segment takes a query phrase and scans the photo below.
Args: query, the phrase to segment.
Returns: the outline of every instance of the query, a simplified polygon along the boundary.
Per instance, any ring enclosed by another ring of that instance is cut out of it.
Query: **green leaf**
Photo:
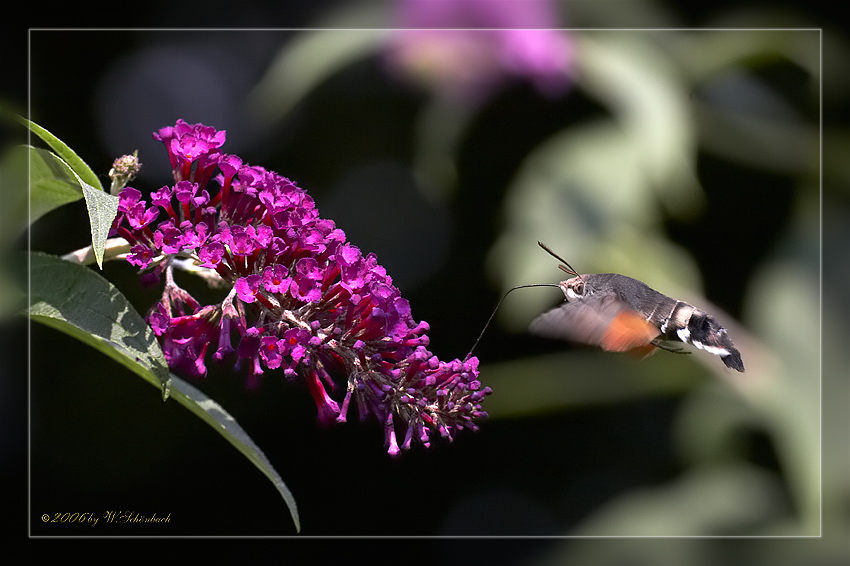
[[[2,214],[4,237],[9,238],[16,237],[30,224],[45,214],[58,207],[80,199],[83,195],[79,182],[66,163],[49,150],[25,146],[17,146],[9,150],[2,158],[2,173],[3,201]],[[30,190],[28,194],[28,175]]]
[[[110,227],[117,213],[119,198],[89,185],[61,158],[49,150],[27,146],[17,146],[4,155],[0,169],[4,203],[0,216],[0,226],[2,230],[2,241],[7,242],[18,236],[24,229],[47,213],[63,205],[85,198],[89,215],[92,238],[92,248],[98,265],[102,268],[104,250]],[[29,174],[29,217],[27,202],[27,178]]]
[[[104,191],[100,182],[97,176],[87,164],[69,147],[63,142],[47,130],[37,124],[18,115],[13,114],[14,118],[20,123],[28,128],[48,145],[76,174],[80,178],[89,185],[101,191]]]
[[[92,247],[98,266],[102,269],[104,250],[111,225],[117,213],[119,198],[94,188],[80,180],[89,215],[92,239]]]
[[[80,184],[70,167],[60,158],[48,150],[28,146],[29,154],[31,201],[31,213],[30,222],[34,222],[38,218],[50,211],[60,206],[80,199],[83,195]]]
[[[296,527],[300,532],[300,521],[294,498],[267,458],[230,414],[217,403],[189,384],[169,372],[162,352],[150,328],[119,291],[109,282],[91,269],[44,254],[30,254],[30,276],[31,302],[29,313],[32,319],[62,331],[99,350],[120,363],[162,391],[164,399],[169,396],[206,422],[234,446],[270,479],[287,504]],[[25,278],[24,269],[19,265],[17,276]],[[169,384],[174,386],[169,392]]]
[[[229,442],[251,461],[274,485],[285,501],[290,511],[296,530],[300,532],[300,521],[296,504],[294,497],[262,451],[251,439],[232,416],[217,403],[187,382],[172,374],[173,388],[172,397],[214,428]]]
[[[30,256],[30,302],[29,313],[32,319],[58,329],[98,349],[135,372],[140,364],[144,371],[140,375],[152,384],[167,392],[170,376],[167,364],[152,330],[133,308],[119,290],[101,276],[89,269],[45,254],[34,253]]]
[[[88,209],[92,239],[92,247],[97,263],[102,270],[103,254],[110,227],[117,213],[119,198],[88,184],[62,159],[48,150],[28,146],[17,148],[8,156],[9,174],[13,177],[14,189],[21,183],[26,187],[26,163],[23,158],[27,153],[30,172],[30,223],[56,208],[84,197]],[[13,200],[13,211],[9,213],[26,218],[26,204]],[[23,155],[21,150],[27,151]]]
[[[104,192],[100,181],[88,165],[68,146],[44,128],[14,113],[10,113],[14,119],[28,128],[45,142],[55,153],[42,149],[29,147],[29,159],[27,165],[29,169],[32,205],[29,219],[30,223],[57,207],[79,199],[84,195],[89,214],[92,239],[92,246],[97,263],[102,270],[103,252],[110,226],[117,213],[118,198]],[[18,151],[13,155],[9,164],[15,188],[26,178],[25,169]],[[19,206],[8,214],[22,214]]]

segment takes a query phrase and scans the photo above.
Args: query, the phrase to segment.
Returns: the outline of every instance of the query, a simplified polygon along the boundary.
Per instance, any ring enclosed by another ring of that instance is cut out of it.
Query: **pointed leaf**
[[[210,425],[254,464],[274,485],[287,505],[297,530],[300,531],[300,520],[294,498],[267,458],[231,415],[217,403],[189,384],[168,372],[164,357],[151,329],[117,289],[91,269],[44,254],[30,254],[31,280],[31,302],[29,313],[32,319],[62,331],[101,351],[163,391],[164,399],[168,395]],[[25,269],[18,268],[19,285],[26,287]]]
[[[254,464],[274,485],[288,506],[297,531],[300,531],[300,520],[294,497],[265,455],[241,427],[234,418],[217,403],[187,382],[172,374],[172,380],[174,387],[172,397],[213,427]]]
[[[29,165],[30,185],[30,223],[56,208],[63,205],[80,199],[83,195],[81,186],[73,172],[65,162],[49,150],[27,146],[16,148],[10,154],[11,165],[16,169],[15,177],[20,178],[20,168],[23,167],[23,188],[26,189],[26,169]]]
[[[30,303],[29,313],[33,319],[63,331],[107,354],[118,362],[134,371],[138,362],[147,370],[140,375],[157,387],[166,388],[170,379],[168,366],[152,330],[118,290],[104,278],[87,268],[44,254],[30,254]]]
[[[96,174],[92,170],[73,150],[47,130],[37,124],[18,115],[13,115],[16,120],[28,128],[46,143],[61,159],[65,161],[74,172],[84,181],[91,186],[99,190],[103,190],[101,183]]]
[[[60,206],[79,199],[83,196],[80,187],[70,170],[61,160],[48,150],[34,148],[30,146],[21,145],[7,149],[0,162],[0,189],[2,193],[3,205],[0,209],[0,227],[3,242],[10,242],[19,236],[33,222],[48,212]]]
[[[92,239],[92,248],[98,265],[102,270],[104,250],[111,225],[117,213],[119,198],[108,193],[93,188],[80,179],[89,215]]]
[[[93,252],[98,265],[102,268],[103,254],[110,227],[117,213],[118,198],[89,185],[62,159],[49,150],[27,146],[19,146],[9,151],[3,158],[1,170],[5,205],[2,211],[3,240],[7,241],[15,237],[29,225],[45,214],[61,206],[85,197],[90,220]],[[29,220],[27,223],[27,179],[29,171]]]

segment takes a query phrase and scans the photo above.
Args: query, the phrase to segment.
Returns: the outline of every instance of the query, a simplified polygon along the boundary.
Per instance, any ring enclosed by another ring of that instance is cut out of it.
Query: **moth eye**
[[[583,297],[585,288],[583,282],[578,281],[566,287],[566,294],[568,300],[578,299]]]

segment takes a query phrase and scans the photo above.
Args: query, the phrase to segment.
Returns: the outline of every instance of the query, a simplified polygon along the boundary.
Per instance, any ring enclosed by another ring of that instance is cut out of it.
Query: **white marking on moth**
[[[667,330],[668,324],[676,309],[678,304],[682,301],[676,300],[671,310],[668,314],[660,328],[660,331],[663,335]]]
[[[677,300],[669,316],[669,321],[664,325],[672,324],[674,328],[678,326],[677,334],[683,342],[689,342],[690,338],[690,334],[687,328],[692,316],[696,310],[693,306],[682,301]]]
[[[579,296],[573,289],[568,287],[566,291],[566,293],[568,300],[574,300],[580,298],[580,294]]]
[[[699,349],[702,349],[709,353],[717,355],[723,357],[731,354],[727,349],[721,347],[711,346],[705,345],[699,342],[693,342],[693,345]]]
[[[655,314],[658,308],[658,305],[656,305],[653,309],[651,313],[648,315],[647,316],[645,320],[646,322],[650,322],[652,318]]]

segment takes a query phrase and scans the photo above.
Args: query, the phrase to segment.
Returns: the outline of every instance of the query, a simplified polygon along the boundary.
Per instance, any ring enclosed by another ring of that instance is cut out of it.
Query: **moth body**
[[[612,273],[578,275],[562,266],[563,270],[576,276],[558,283],[566,298],[565,303],[540,315],[531,322],[529,329],[531,333],[546,337],[599,346],[605,350],[618,352],[640,350],[650,353],[657,347],[665,348],[660,342],[675,341],[686,343],[720,357],[726,366],[741,372],[744,368],[740,353],[734,346],[726,331],[714,317],[688,303],[675,299],[656,291],[637,279]]]

